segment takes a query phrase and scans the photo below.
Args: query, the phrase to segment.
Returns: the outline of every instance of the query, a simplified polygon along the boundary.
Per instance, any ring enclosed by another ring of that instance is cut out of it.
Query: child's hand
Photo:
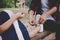
[[[42,14],[40,17],[39,21],[37,21],[41,24],[44,24],[46,20],[47,16],[46,14]]]
[[[17,18],[23,18],[24,16],[24,9],[22,8],[21,7],[20,12],[19,12],[14,16],[17,16]]]
[[[21,18],[20,19],[24,17],[24,13],[18,13],[16,14],[17,18]]]

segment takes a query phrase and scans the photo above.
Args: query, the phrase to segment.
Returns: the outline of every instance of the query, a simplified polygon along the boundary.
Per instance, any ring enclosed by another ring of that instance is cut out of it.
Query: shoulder
[[[0,13],[0,25],[5,22],[9,19],[9,16],[6,12],[2,11]]]

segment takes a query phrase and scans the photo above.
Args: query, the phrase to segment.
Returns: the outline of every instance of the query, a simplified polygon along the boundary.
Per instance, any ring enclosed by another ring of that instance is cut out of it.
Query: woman
[[[59,36],[60,38],[60,33],[59,35],[60,31],[60,24],[58,23],[57,22],[55,19],[57,16],[54,14],[57,14],[59,10],[59,0],[32,0],[30,7],[29,13],[30,15],[30,24],[32,25],[36,24],[34,17],[34,15],[40,15],[40,17],[37,17],[38,21],[36,21],[40,24],[43,24],[44,28],[43,26],[43,29],[49,31],[56,32],[56,40],[60,40]]]
[[[5,10],[0,12],[0,34],[2,36],[2,40],[22,40],[22,38],[19,39],[18,37],[19,34],[17,34],[13,24],[17,20],[21,33],[24,40],[30,40],[30,38],[32,38],[33,36],[35,36],[36,33],[39,31],[39,27],[34,28],[34,30],[31,31],[31,32],[28,32],[23,23],[21,23],[21,21],[18,20],[20,18],[21,19],[25,15],[23,14],[23,10],[20,11],[20,13],[17,13],[17,14],[13,14],[13,12],[9,10]],[[10,18],[9,14],[13,14]],[[17,31],[19,31],[18,28]],[[17,25],[17,24],[16,24]],[[17,27],[17,26],[16,26]]]

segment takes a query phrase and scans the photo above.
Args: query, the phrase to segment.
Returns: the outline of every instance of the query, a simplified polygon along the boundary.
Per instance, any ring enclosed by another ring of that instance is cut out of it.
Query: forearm
[[[48,16],[56,12],[57,11],[57,7],[54,7],[52,8],[48,11],[46,12],[46,16]]]
[[[16,19],[17,17],[14,16],[7,21],[1,25],[0,26],[0,33],[2,33],[7,30],[9,29],[12,24]]]

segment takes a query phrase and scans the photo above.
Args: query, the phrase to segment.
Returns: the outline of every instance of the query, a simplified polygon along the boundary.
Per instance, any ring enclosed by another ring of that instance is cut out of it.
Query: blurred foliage
[[[14,7],[13,1],[11,0],[0,0],[0,8],[7,8],[8,7],[9,8]]]
[[[6,7],[6,0],[0,0],[0,8],[2,8]]]
[[[29,8],[32,0],[29,0],[28,2],[28,6]]]
[[[19,3],[18,0],[0,0],[0,8],[8,8],[17,7],[16,4],[17,3]],[[33,0],[28,0],[27,6],[30,7],[31,1]]]
[[[14,4],[12,0],[6,0],[6,6],[10,8],[15,6],[14,5]]]

